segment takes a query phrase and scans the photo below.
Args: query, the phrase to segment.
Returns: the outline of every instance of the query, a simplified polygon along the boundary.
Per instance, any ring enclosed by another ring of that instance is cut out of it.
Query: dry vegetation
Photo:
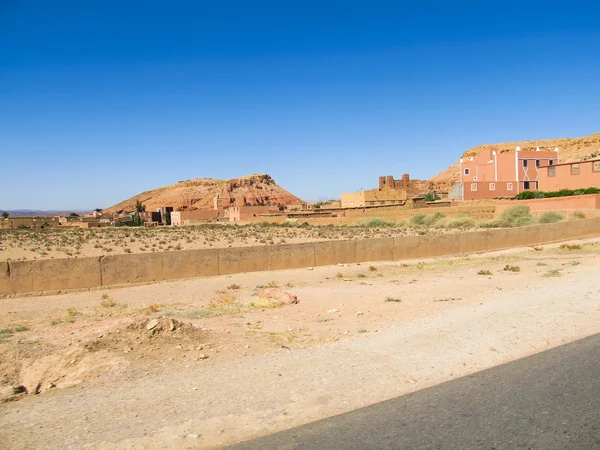
[[[181,227],[145,228],[105,228],[88,230],[73,228],[62,229],[50,228],[39,230],[20,229],[0,231],[0,261],[96,256],[115,254],[172,251],[195,249],[274,245],[332,240],[343,240],[453,233],[480,228],[507,228],[542,223],[550,223],[567,220],[566,216],[551,211],[537,218],[532,216],[527,206],[515,206],[506,210],[490,221],[477,222],[468,215],[449,217],[439,212],[431,214],[417,213],[408,220],[390,221],[377,218],[363,219],[350,226],[312,226],[307,223],[296,223],[270,224],[265,222],[245,225],[213,224]],[[575,215],[570,219],[580,219],[580,215]]]

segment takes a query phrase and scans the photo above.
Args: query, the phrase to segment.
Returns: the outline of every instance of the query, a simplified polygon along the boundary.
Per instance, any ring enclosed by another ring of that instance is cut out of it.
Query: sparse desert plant
[[[480,227],[487,228],[501,228],[518,227],[534,223],[535,220],[530,212],[530,208],[523,205],[519,205],[508,208],[502,212],[499,216],[490,221],[480,224]]]
[[[420,226],[424,225],[426,215],[422,213],[420,213],[415,215],[410,218],[410,223],[413,225]]]
[[[279,282],[272,280],[274,281],[270,281],[267,286],[270,288],[279,288]]]
[[[72,307],[71,307],[66,310],[67,316],[72,317],[74,317],[80,314],[76,308]]]
[[[565,216],[563,214],[553,211],[547,211],[540,216],[538,220],[541,223],[553,223],[565,220]]]
[[[341,277],[342,279],[344,275],[340,272],[338,272],[337,274],[336,272],[336,277],[341,279]]]
[[[374,272],[378,270],[376,266],[370,265],[368,268],[369,271]]]
[[[117,305],[117,302],[108,295],[104,293],[101,297],[101,301],[100,303],[102,307],[109,308],[113,307]]]
[[[484,270],[482,269],[477,272],[478,275],[492,275],[492,272],[489,270]]]
[[[575,211],[572,215],[573,218],[580,219],[584,219],[586,218],[586,214],[584,212],[580,211]]]
[[[386,296],[385,302],[393,302],[400,303],[402,300],[398,298],[393,298],[395,297],[388,296],[387,298]]]
[[[366,329],[362,328],[358,330],[358,333],[366,333],[369,331]]]
[[[159,311],[161,305],[154,303],[147,306],[147,310],[151,313],[155,313]]]
[[[536,252],[539,252],[543,250],[543,247],[539,247],[535,246],[536,247],[532,247],[532,250]]]
[[[544,275],[544,277],[557,277],[561,276],[561,271],[558,269],[554,269],[547,271]]]
[[[516,272],[520,272],[520,267],[515,265],[511,265],[507,264],[503,269],[505,271]]]
[[[570,264],[573,266],[576,266],[581,264],[581,262],[577,260],[572,260]]]
[[[366,275],[361,273],[357,275],[357,278],[366,278]]]
[[[547,266],[547,264],[542,262],[539,262],[535,265],[540,266]]]
[[[571,251],[575,250],[579,250],[581,249],[581,245],[579,244],[562,244],[560,247],[560,249]]]
[[[239,290],[241,287],[241,285],[233,283],[234,284],[229,285],[227,288],[227,289],[232,290]]]

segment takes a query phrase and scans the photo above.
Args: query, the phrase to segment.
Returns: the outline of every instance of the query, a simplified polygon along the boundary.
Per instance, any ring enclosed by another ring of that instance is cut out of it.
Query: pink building
[[[543,191],[555,191],[563,189],[580,189],[592,187],[600,187],[600,159],[592,160],[559,164],[546,165],[539,168],[538,179],[538,190]]]
[[[518,146],[515,152],[499,153],[491,149],[482,150],[475,156],[468,158],[460,158],[460,182],[462,186],[464,200],[487,199],[502,197],[512,197],[525,190],[538,190],[540,172],[548,166],[557,165],[559,160],[558,148],[553,151],[542,151],[538,148],[535,152],[531,151],[523,152]]]

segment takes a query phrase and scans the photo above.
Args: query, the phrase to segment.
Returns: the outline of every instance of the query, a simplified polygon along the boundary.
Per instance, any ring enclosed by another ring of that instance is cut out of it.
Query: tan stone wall
[[[56,260],[4,262],[0,263],[0,295],[18,294],[49,291],[53,292],[193,277],[199,277],[249,272],[287,269],[344,263],[390,260],[401,260],[497,250],[520,246],[527,246],[600,235],[600,217],[510,229],[480,230],[461,234],[417,236],[346,241],[333,241],[275,246],[194,250],[136,255],[115,255],[102,257]]]

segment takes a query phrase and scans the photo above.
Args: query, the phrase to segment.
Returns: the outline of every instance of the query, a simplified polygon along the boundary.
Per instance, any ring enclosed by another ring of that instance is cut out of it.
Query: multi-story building
[[[499,153],[491,149],[483,150],[475,156],[468,158],[460,158],[460,184],[462,188],[462,196],[463,200],[488,199],[502,197],[512,197],[525,190],[539,190],[539,180],[541,169],[558,164],[559,160],[559,151],[557,147],[554,151],[541,151],[538,146],[537,151],[522,151],[518,146],[514,152]]]

